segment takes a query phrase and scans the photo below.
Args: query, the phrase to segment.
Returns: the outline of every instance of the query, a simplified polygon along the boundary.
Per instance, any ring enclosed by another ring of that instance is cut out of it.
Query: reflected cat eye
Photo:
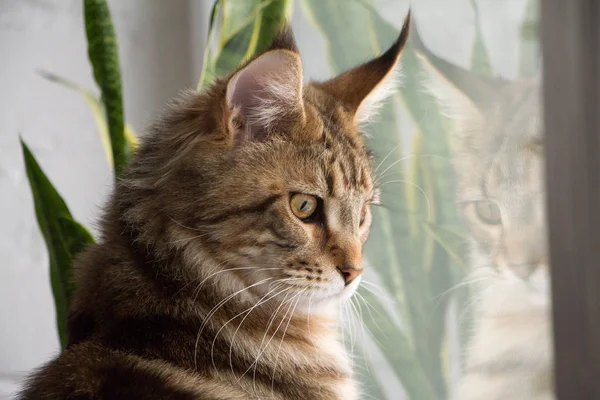
[[[294,194],[290,200],[290,205],[291,209],[295,216],[302,220],[304,220],[313,216],[317,210],[318,206],[318,201],[317,197],[305,194]]]
[[[362,226],[364,223],[366,216],[367,210],[367,206],[366,206],[362,208],[359,224],[359,226]]]
[[[474,203],[475,210],[478,217],[481,221],[487,224],[492,225],[496,225],[501,223],[501,214],[500,209],[496,203],[491,201],[485,200],[481,200]]]

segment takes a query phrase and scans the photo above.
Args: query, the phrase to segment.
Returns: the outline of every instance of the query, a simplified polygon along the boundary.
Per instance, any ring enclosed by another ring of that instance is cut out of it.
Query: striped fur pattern
[[[424,63],[428,73],[428,86],[454,124],[454,159],[458,188],[458,200],[465,223],[471,232],[470,245],[471,274],[468,278],[474,288],[475,320],[463,378],[454,397],[458,400],[488,399],[554,400],[550,319],[550,285],[546,243],[545,192],[543,181],[543,128],[541,120],[540,89],[538,80],[497,81],[471,90],[483,95],[476,101],[441,77],[431,64]],[[465,71],[460,76],[464,85],[474,85],[482,78]]]
[[[370,154],[358,129],[356,115],[363,101],[374,93],[395,66],[408,35],[408,17],[398,40],[386,53],[329,81],[304,85],[300,60],[290,29],[285,27],[269,49],[202,92],[184,92],[152,126],[115,189],[101,220],[101,238],[81,255],[76,264],[76,293],[69,319],[69,348],[30,377],[20,399],[271,399],[350,400],[358,398],[359,389],[354,381],[351,362],[338,338],[337,304],[352,295],[361,278],[347,281],[342,269],[362,270],[362,246],[368,236],[371,205],[377,203]],[[292,213],[290,198],[299,192],[318,198],[317,212],[309,219],[301,220]]]

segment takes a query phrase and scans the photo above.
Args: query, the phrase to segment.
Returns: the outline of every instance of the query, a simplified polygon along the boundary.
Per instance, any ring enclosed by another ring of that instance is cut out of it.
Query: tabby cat
[[[352,400],[360,395],[347,354],[338,339],[336,306],[356,290],[362,273],[362,246],[368,235],[371,218],[370,207],[378,201],[369,154],[358,127],[382,97],[409,34],[409,16],[397,40],[383,55],[327,81],[303,83],[302,64],[290,29],[285,27],[267,50],[201,92],[190,91],[181,95],[152,127],[117,185],[103,215],[99,243],[89,247],[76,262],[76,293],[69,319],[69,347],[30,377],[20,399],[269,399]]]
[[[470,278],[476,298],[473,334],[468,351],[464,374],[454,398],[458,400],[553,400],[551,332],[550,327],[550,288],[546,234],[543,171],[544,161],[540,87],[539,79],[523,79],[515,81],[484,77],[461,69],[429,53],[423,60],[427,75],[427,86],[440,103],[443,111],[453,123],[454,131],[452,136],[460,212],[470,232]],[[442,70],[446,76],[452,76],[454,84],[445,79]]]

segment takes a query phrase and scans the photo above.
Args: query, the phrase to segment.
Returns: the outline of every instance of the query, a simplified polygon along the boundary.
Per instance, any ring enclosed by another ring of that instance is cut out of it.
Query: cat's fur
[[[455,85],[446,80],[435,66],[424,57],[423,64],[427,72],[426,85],[439,102],[443,111],[450,119],[454,129],[452,137],[460,212],[470,232],[470,281],[474,290],[475,304],[473,335],[468,349],[464,375],[453,398],[457,400],[549,400],[554,398],[553,393],[549,270],[547,260],[543,170],[544,156],[539,79],[523,79],[511,82],[495,78],[485,78],[436,59],[448,75],[452,74]],[[497,220],[489,218],[489,209],[499,212]]]
[[[191,91],[180,96],[154,125],[117,184],[103,216],[99,241],[84,252],[75,265],[77,290],[69,320],[69,345],[65,351],[30,377],[20,399],[271,399],[350,400],[359,396],[350,361],[338,340],[336,303],[351,295],[361,279],[356,279],[346,286],[340,268],[362,269],[361,251],[370,226],[369,205],[377,201],[370,156],[357,126],[372,95],[376,96],[396,64],[408,35],[408,17],[397,42],[381,56],[326,82],[303,84],[301,62],[289,28],[285,28],[266,51],[200,93]],[[320,197],[319,211],[311,221],[300,221],[290,210],[290,196],[297,191]]]

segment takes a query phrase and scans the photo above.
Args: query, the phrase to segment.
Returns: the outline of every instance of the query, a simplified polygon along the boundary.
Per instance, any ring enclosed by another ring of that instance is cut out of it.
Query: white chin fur
[[[526,282],[512,273],[506,271],[500,276],[493,277],[484,286],[484,293],[483,302],[486,303],[488,310],[509,311],[507,310],[520,311],[518,310],[526,311],[538,308],[546,308],[550,306],[550,278],[546,268],[538,268],[529,278]]]
[[[340,295],[339,294],[339,299],[342,301],[349,299],[356,290],[358,287],[361,281],[362,277],[362,275],[361,275],[356,278],[348,285],[344,287]]]
[[[298,308],[303,310],[312,314],[329,313],[331,309],[335,309],[339,304],[347,300],[351,297],[358,287],[363,276],[359,276],[348,285],[341,288],[341,291],[333,291],[329,293],[323,293],[322,296],[309,295],[310,301],[307,297],[307,301],[300,301]]]

